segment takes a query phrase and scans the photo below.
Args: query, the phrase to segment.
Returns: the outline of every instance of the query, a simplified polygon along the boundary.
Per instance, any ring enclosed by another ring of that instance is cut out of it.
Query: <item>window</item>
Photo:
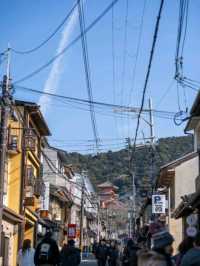
[[[33,130],[31,129],[27,129],[25,133],[25,146],[27,150],[35,151],[36,149],[36,142],[37,138]]]
[[[34,186],[35,182],[34,168],[30,165],[28,167],[27,165],[26,174],[26,185],[29,186]]]
[[[44,183],[41,179],[37,178],[36,177],[34,188],[34,194],[39,197],[40,196],[44,196],[45,191],[45,187]]]
[[[14,135],[10,135],[9,138],[8,149],[11,150],[16,151],[18,148],[18,136]]]

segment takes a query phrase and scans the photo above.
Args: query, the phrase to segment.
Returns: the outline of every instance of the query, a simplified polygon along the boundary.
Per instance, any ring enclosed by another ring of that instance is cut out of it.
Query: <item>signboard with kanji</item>
[[[75,239],[76,237],[76,224],[68,224],[68,238],[71,239]]]
[[[152,195],[152,213],[155,214],[160,214],[165,213],[166,205],[166,197],[167,196],[158,194],[156,195]]]

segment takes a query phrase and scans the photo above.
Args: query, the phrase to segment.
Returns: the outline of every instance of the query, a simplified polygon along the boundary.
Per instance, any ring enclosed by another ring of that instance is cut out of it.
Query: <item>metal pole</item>
[[[133,203],[132,208],[133,206],[132,211],[132,222],[133,220],[132,224],[132,228],[133,232],[132,230],[132,236],[135,232],[135,228],[136,212],[136,198],[135,183],[135,173],[133,173],[132,176],[132,182],[133,188],[132,186],[133,192],[132,190],[133,196]]]
[[[150,123],[149,122],[150,126],[150,131],[151,143],[153,146],[155,136],[154,133],[155,135],[154,130],[154,124],[153,113],[152,102],[152,98],[149,98],[149,117],[150,121],[149,119]]]
[[[97,240],[98,244],[100,240],[100,211],[99,202],[97,202]]]
[[[81,251],[81,255],[82,257],[83,245],[83,228],[84,212],[84,208],[85,192],[84,179],[83,177],[82,182],[81,201],[81,208],[80,223],[80,240],[79,247]]]
[[[0,133],[0,253],[2,250],[2,244],[3,218],[3,208],[4,188],[4,181],[6,177],[5,174],[5,169],[7,157],[7,136],[8,132],[7,130],[8,126],[8,122],[10,111],[10,51],[8,48],[7,61],[7,74],[3,78],[2,90],[1,105],[1,112]],[[1,252],[0,257],[0,265],[2,265],[3,261],[3,255]]]
[[[155,138],[154,125],[153,113],[152,98],[149,98],[149,120],[150,130],[151,146],[152,151],[151,152],[151,176],[152,188],[152,192],[153,194],[154,182],[154,142]]]
[[[171,190],[169,186],[168,191],[168,229],[170,233],[170,224],[171,210]]]

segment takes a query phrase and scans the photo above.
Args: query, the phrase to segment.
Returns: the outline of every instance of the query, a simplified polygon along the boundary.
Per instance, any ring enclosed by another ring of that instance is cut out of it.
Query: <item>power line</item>
[[[26,50],[22,51],[24,50],[19,50],[12,48],[11,49],[14,53],[24,55],[32,53],[37,51],[38,50],[51,40],[61,28],[67,21],[70,17],[74,11],[77,6],[77,2],[71,9],[69,12],[61,22],[56,28],[46,39],[36,46],[30,49]]]
[[[20,83],[26,80],[31,78],[36,75],[42,71],[50,65],[58,58],[63,54],[69,49],[73,46],[80,40],[82,35],[80,34],[72,41],[59,53],[52,58],[46,63],[41,66],[32,72],[26,75],[13,83],[15,84]],[[94,27],[110,10],[119,0],[113,0],[103,11],[100,15],[98,15],[94,21],[88,26],[86,28],[84,32],[83,33],[84,35],[94,28]]]
[[[13,87],[16,89],[20,89],[28,91],[34,93],[39,94],[43,94],[48,96],[51,97],[59,98],[63,100],[67,100],[71,102],[87,104],[93,103],[92,104],[99,106],[110,108],[115,108],[115,109],[119,108],[119,109],[124,111],[125,110],[128,112],[133,112],[140,113],[138,112],[145,113],[149,113],[149,109],[139,108],[135,107],[131,107],[122,105],[113,104],[102,102],[93,101],[91,102],[89,100],[78,98],[61,95],[45,92],[29,88],[22,86],[17,85]],[[154,114],[161,114],[169,116],[172,116],[176,113],[174,112],[167,111],[161,110],[157,110],[153,109]]]
[[[160,99],[159,100],[156,106],[156,109],[159,105],[160,107],[160,105],[166,97],[167,95],[170,91],[173,86],[175,81],[174,80],[173,78],[172,80],[167,88],[164,92]]]
[[[114,15],[114,6],[112,7],[111,20],[111,28],[112,34],[111,32],[112,52],[112,81],[113,97],[113,103],[116,104],[116,64],[115,47],[115,38]],[[118,136],[118,121],[115,115],[114,117],[114,121],[116,136]]]
[[[78,5],[79,19],[81,35],[81,39],[83,56],[85,73],[86,82],[88,97],[90,104],[89,102],[90,113],[93,131],[94,136],[96,145],[96,149],[98,150],[98,145],[99,140],[98,136],[96,120],[95,112],[93,103],[93,96],[91,80],[91,73],[89,59],[87,43],[87,37],[85,33],[84,35],[85,29],[85,22],[83,6],[82,2],[79,0],[78,1],[77,3]]]
[[[175,68],[175,79],[179,80],[180,79],[183,77],[183,54],[186,38],[188,23],[189,4],[189,0],[180,0],[179,9],[179,20],[178,25],[177,40],[176,49]]]
[[[151,50],[150,55],[147,72],[146,74],[145,81],[144,85],[142,98],[140,110],[138,116],[136,129],[135,134],[134,143],[130,160],[131,164],[133,162],[136,147],[136,143],[140,124],[141,115],[143,111],[145,99],[146,91],[150,74],[152,64],[157,38],[160,22],[160,20],[163,8],[164,0],[161,0],[157,18],[154,32],[153,41]]]
[[[140,51],[142,36],[143,32],[144,18],[146,8],[146,4],[147,0],[144,0],[144,4],[142,9],[142,13],[139,33],[138,42],[137,41],[136,55],[134,59],[135,60],[134,65],[132,71],[132,77],[130,89],[129,96],[128,105],[130,105],[132,100],[132,95],[134,87],[136,75],[138,62],[139,55]],[[128,133],[130,130],[130,119],[128,119]]]
[[[136,74],[137,69],[137,65],[140,51],[142,36],[143,32],[144,18],[146,7],[147,0],[144,0],[144,3],[142,12],[142,16],[140,26],[139,36],[137,45],[135,61],[133,68],[132,77],[132,83],[129,95],[129,104],[131,104],[132,95],[134,87]]]
[[[126,54],[127,49],[128,29],[128,18],[129,4],[129,0],[126,0],[125,16],[124,27],[124,37],[123,54],[122,71],[122,76],[121,93],[121,105],[123,105],[124,91],[125,75],[126,70],[126,66],[127,52]]]

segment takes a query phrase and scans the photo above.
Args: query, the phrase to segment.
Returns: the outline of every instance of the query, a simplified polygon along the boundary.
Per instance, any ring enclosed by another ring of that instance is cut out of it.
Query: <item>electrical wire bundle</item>
[[[135,118],[137,118],[141,108],[135,107],[106,103],[107,102],[92,101],[80,98],[71,97],[57,94],[49,93],[34,89],[28,88],[23,86],[15,85],[14,88],[16,90],[21,90],[26,91],[30,93],[42,95],[41,94],[47,95],[45,96],[51,97],[62,103],[62,107],[68,106],[68,104],[74,108],[80,109],[86,111],[90,111],[90,104],[94,104],[92,105],[95,106],[96,113],[103,114],[113,115],[127,117],[134,117],[133,114],[135,115]],[[153,109],[152,111],[155,117],[161,118],[164,119],[173,119],[175,112],[160,110]],[[141,114],[145,115],[149,115],[149,109],[145,109],[143,108],[141,112]]]
[[[81,35],[82,50],[84,63],[85,74],[87,90],[88,96],[90,113],[92,125],[93,132],[96,145],[96,149],[98,150],[99,140],[96,121],[95,111],[93,103],[93,95],[91,81],[91,72],[90,68],[88,51],[87,42],[87,38],[85,33],[84,35],[85,29],[85,20],[84,13],[83,2],[79,0],[77,1],[78,7],[79,19]]]

